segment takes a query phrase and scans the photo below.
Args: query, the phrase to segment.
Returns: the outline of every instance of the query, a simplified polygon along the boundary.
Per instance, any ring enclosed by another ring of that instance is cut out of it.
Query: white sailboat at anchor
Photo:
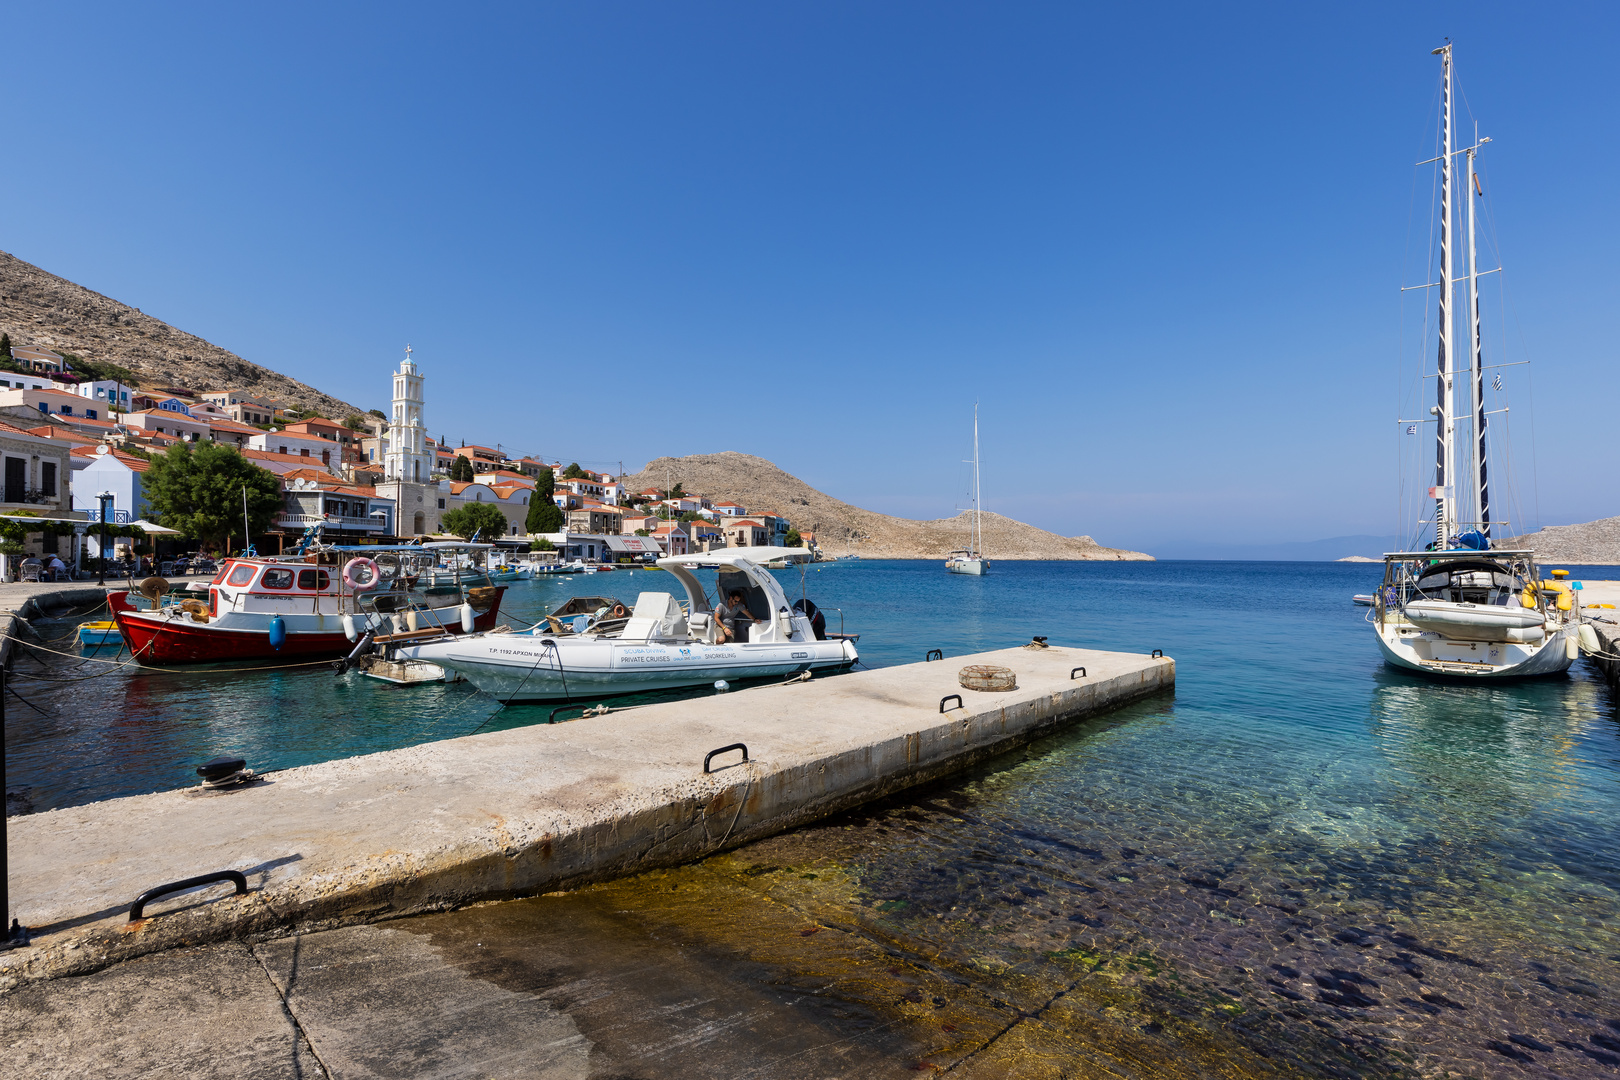
[[[1474,195],[1482,192],[1475,175],[1475,155],[1488,138],[1460,150],[1454,147],[1453,49],[1449,43],[1434,52],[1442,58],[1441,154],[1439,280],[1430,286],[1439,292],[1437,402],[1429,411],[1436,426],[1437,450],[1433,487],[1433,540],[1424,549],[1385,553],[1385,576],[1370,613],[1383,659],[1393,667],[1434,676],[1499,679],[1559,673],[1567,670],[1578,652],[1579,616],[1575,593],[1561,580],[1539,580],[1533,551],[1492,549],[1490,489],[1487,464],[1488,426],[1481,345]],[[1465,169],[1467,265],[1462,275],[1453,266],[1457,157]],[[1469,353],[1466,367],[1459,365],[1455,294],[1459,286],[1466,288]],[[1465,372],[1469,403],[1461,412],[1468,450],[1459,455],[1458,372]],[[1459,457],[1467,462],[1467,474],[1459,472]]]
[[[980,481],[978,407],[976,402],[974,414],[974,443],[972,508],[970,543],[968,547],[950,552],[945,565],[949,573],[983,576],[989,568],[989,561],[983,556],[982,530],[980,519]]]

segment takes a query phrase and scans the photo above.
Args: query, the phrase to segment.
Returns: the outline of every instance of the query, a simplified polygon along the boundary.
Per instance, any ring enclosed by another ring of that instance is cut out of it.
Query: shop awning
[[[662,549],[654,539],[647,537],[610,535],[603,538],[609,549],[617,553],[634,554],[662,554]]]

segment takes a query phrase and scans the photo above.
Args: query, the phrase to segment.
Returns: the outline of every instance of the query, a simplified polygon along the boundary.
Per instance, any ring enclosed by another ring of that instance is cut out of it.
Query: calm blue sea
[[[1615,694],[1580,660],[1567,676],[1511,685],[1436,684],[1384,668],[1364,614],[1349,598],[1376,586],[1380,565],[1288,562],[997,563],[986,578],[948,576],[937,563],[853,561],[779,572],[791,596],[804,589],[837,626],[860,632],[863,661],[875,667],[1016,645],[1042,634],[1055,643],[1134,651],[1165,650],[1179,665],[1176,693],[1133,705],[948,781],[751,849],[858,880],[847,915],[931,956],[953,956],[1004,998],[1011,972],[1040,984],[1108,985],[1140,1027],[1193,1022],[1261,1055],[1279,1042],[1327,1039],[1308,1055],[1331,1075],[1453,1072],[1488,1076],[1535,1066],[1549,1075],[1597,1075],[1620,1067],[1620,727]],[[22,653],[7,700],[8,788],[26,787],[40,809],[196,783],[195,764],[226,752],[267,770],[545,720],[549,708],[498,706],[465,685],[400,688],[320,666],[286,671],[159,673]],[[507,595],[510,619],[539,615],[575,593],[632,599],[642,588],[668,588],[663,574],[642,570],[516,584]],[[1572,567],[1574,578],[1620,578],[1620,568]],[[40,623],[45,635],[69,636],[72,620]]]

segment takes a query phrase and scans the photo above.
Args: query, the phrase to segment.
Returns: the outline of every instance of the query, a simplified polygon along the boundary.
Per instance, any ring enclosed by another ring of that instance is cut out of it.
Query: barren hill
[[[260,396],[277,398],[283,407],[312,408],[336,420],[366,411],[240,357],[205,340],[179,330],[132,307],[54,275],[4,252],[0,252],[0,329],[9,334],[14,347],[39,347],[124,366],[142,378],[143,386],[245,390]]]
[[[1545,527],[1534,533],[1511,538],[1493,539],[1493,546],[1500,548],[1533,548],[1538,562],[1585,564],[1620,565],[1620,516],[1580,524]]]
[[[639,473],[622,479],[631,492],[680,483],[685,491],[723,501],[734,501],[754,512],[777,512],[789,518],[798,529],[815,531],[819,545],[831,555],[856,554],[873,558],[942,558],[965,543],[968,533],[968,513],[941,520],[922,521],[888,516],[856,507],[818,491],[761,457],[730,452],[655,459]],[[991,560],[1113,560],[1152,561],[1151,555],[1102,547],[1087,536],[1067,538],[991,513],[981,515],[986,553]]]

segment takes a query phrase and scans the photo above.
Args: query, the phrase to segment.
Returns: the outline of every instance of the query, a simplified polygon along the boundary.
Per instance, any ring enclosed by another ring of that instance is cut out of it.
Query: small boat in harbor
[[[642,591],[633,607],[597,605],[605,597],[577,598],[584,609],[566,621],[555,615],[525,632],[484,634],[399,647],[396,654],[462,673],[473,684],[503,701],[561,701],[596,696],[705,685],[719,681],[847,669],[859,659],[852,637],[827,634],[821,613],[806,598],[790,604],[778,580],[763,566],[784,556],[809,558],[808,550],[759,547],[728,549],[659,559],[655,565],[673,576],[687,595],[683,602],[667,591]],[[717,598],[741,591],[748,611],[756,620],[741,641],[722,641],[712,604],[692,570],[706,566],[717,567]]]
[[[972,510],[970,540],[968,547],[950,552],[945,564],[948,573],[981,576],[987,572],[990,563],[983,557],[982,530],[980,519],[980,466],[978,418],[978,407],[976,402],[974,413],[974,440]]]
[[[434,567],[444,558],[478,564],[491,545],[445,542],[419,545],[342,547],[320,546],[305,553],[280,557],[243,556],[224,560],[203,595],[165,604],[168,582],[152,577],[134,591],[110,591],[107,598],[118,629],[137,663],[155,665],[306,658],[346,654],[362,634],[460,633],[491,629],[496,623],[505,586],[464,580],[454,585],[428,585]]]
[[[93,647],[121,645],[123,640],[114,620],[85,622],[79,626],[77,632],[78,639],[82,645]]]
[[[1475,169],[1475,156],[1489,138],[1460,149],[1454,146],[1454,102],[1452,45],[1435,50],[1443,62],[1438,164],[1440,183],[1437,282],[1425,287],[1438,290],[1438,368],[1435,377],[1438,397],[1429,420],[1400,421],[1414,434],[1419,425],[1435,424],[1437,445],[1432,486],[1427,489],[1433,516],[1418,523],[1434,537],[1423,549],[1385,553],[1385,577],[1369,614],[1384,661],[1393,667],[1438,677],[1499,680],[1566,672],[1578,653],[1579,616],[1573,591],[1555,570],[1552,580],[1540,580],[1533,551],[1493,548],[1488,456],[1489,426],[1480,328],[1475,196],[1483,197]],[[1466,239],[1466,266],[1453,265],[1459,225]],[[1456,331],[1459,308],[1467,327],[1465,340]],[[1467,201],[1466,212],[1455,204],[1459,191]],[[1458,390],[1467,398],[1459,409]]]

